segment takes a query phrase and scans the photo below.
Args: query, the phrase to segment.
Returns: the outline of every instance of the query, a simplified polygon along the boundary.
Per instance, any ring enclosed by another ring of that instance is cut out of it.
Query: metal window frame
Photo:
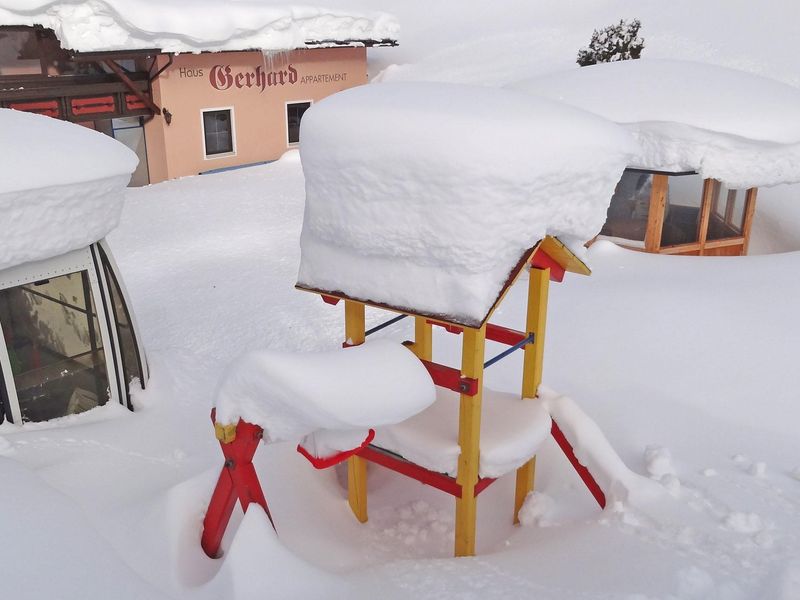
[[[210,108],[204,108],[200,110],[200,123],[202,135],[203,153],[204,160],[212,160],[237,156],[236,122],[234,106],[226,106]],[[206,137],[204,114],[210,112],[226,111],[225,110],[229,111],[230,115],[231,129],[231,137],[232,151],[228,152],[213,154],[209,155],[207,152]]]
[[[13,267],[0,272],[0,290],[19,286],[45,279],[86,271],[89,279],[93,307],[97,314],[97,319],[104,352],[106,374],[108,382],[110,396],[109,401],[123,402],[118,374],[122,362],[118,358],[118,345],[109,323],[107,307],[108,300],[95,257],[91,246],[56,257],[27,263]],[[12,422],[17,425],[24,425],[9,356],[1,323],[0,324],[0,366],[4,374],[5,387],[9,406],[6,410],[11,413]]]
[[[314,103],[314,99],[308,99],[304,100],[293,100],[284,102],[284,116],[285,136],[287,148],[294,148],[299,146],[299,133],[298,133],[298,142],[292,142],[289,140],[288,109],[290,105],[308,103],[309,105],[306,110],[310,109]]]

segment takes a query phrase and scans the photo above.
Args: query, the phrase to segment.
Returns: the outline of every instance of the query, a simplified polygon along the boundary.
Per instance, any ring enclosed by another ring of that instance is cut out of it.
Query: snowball
[[[672,464],[671,454],[668,448],[656,445],[650,445],[645,450],[644,457],[647,471],[652,478],[656,479],[660,479],[665,475],[675,475],[675,470]]]
[[[620,127],[582,111],[547,100],[536,100],[505,90],[452,84],[390,83],[352,88],[313,105],[303,117],[301,155],[306,184],[306,205],[301,241],[302,256],[297,283],[302,287],[333,292],[437,316],[474,326],[484,319],[524,252],[548,234],[583,243],[596,235],[605,221],[607,206],[623,170],[636,149],[631,138]]]
[[[362,13],[267,1],[193,0],[189,3],[179,0],[97,0],[90,2],[54,2],[47,0],[5,0],[0,7],[0,24],[25,25],[40,25],[54,29],[64,48],[85,52],[151,48],[158,48],[166,52],[189,52],[260,49],[269,50],[283,50],[306,47],[306,42],[321,42],[325,45],[334,46],[355,40],[373,40],[396,39],[399,32],[398,20],[385,13]]]
[[[686,61],[641,59],[602,64],[541,76],[512,86],[537,96],[560,100],[625,125],[639,142],[640,152],[630,166],[667,171],[697,171],[704,176],[721,180],[734,189],[800,181],[800,90],[770,79],[732,69]]]
[[[122,210],[124,190],[138,162],[136,155],[122,144],[109,137],[81,126],[39,115],[0,108],[0,157],[0,219],[3,223],[3,234],[0,243],[0,270],[27,262],[53,257],[88,245],[101,239],[117,225]]]

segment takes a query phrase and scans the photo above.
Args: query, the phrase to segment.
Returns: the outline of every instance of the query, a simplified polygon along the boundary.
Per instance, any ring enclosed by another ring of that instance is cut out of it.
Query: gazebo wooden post
[[[348,501],[352,511],[358,520],[363,523],[368,520],[367,503],[367,461],[357,456],[353,456],[347,459],[348,485]],[[349,345],[359,345],[365,342],[365,304],[345,299],[345,342]]]
[[[754,187],[746,190],[746,203],[744,209],[744,213],[742,227],[743,240],[742,255],[747,255],[749,247],[751,230],[753,220],[756,206],[757,194],[758,189]]]
[[[526,325],[526,332],[534,335],[534,342],[524,347],[522,387],[522,398],[535,399],[542,378],[546,319],[550,274],[550,268],[543,269],[532,267],[529,272],[529,278]],[[514,511],[514,524],[519,523],[519,512],[528,494],[534,487],[536,456],[517,469]]]
[[[473,556],[475,552],[477,501],[475,490],[479,476],[481,410],[483,386],[483,372],[486,326],[478,328],[463,328],[462,362],[461,377],[478,379],[477,394],[471,396],[467,394],[460,394],[459,425],[458,438],[460,449],[458,462],[457,481],[461,489],[461,496],[456,498],[455,556]]]
[[[661,247],[662,233],[667,202],[668,184],[668,176],[664,174],[654,174],[652,178],[652,183],[651,194],[645,238],[645,251],[650,252],[659,252]]]

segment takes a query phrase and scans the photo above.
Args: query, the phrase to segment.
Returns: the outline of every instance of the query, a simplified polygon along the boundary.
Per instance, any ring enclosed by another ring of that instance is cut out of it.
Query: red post
[[[229,443],[220,443],[225,461],[204,519],[201,545],[208,556],[214,558],[218,557],[220,545],[234,508],[237,498],[245,512],[250,503],[254,502],[262,506],[274,527],[264,494],[252,463],[253,456],[263,435],[263,428],[241,420],[237,423],[235,439]],[[212,423],[215,415],[212,411]]]

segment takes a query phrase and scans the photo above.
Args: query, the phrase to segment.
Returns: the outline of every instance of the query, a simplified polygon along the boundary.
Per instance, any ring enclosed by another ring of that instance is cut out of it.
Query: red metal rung
[[[527,334],[516,330],[489,323],[486,327],[486,339],[511,346],[518,344],[527,338]]]
[[[339,452],[327,457],[316,457],[306,450],[302,445],[298,444],[297,451],[302,455],[317,469],[325,469],[336,465],[346,460],[350,457],[358,453],[370,444],[375,435],[374,429],[370,429],[366,438],[358,447],[350,450]]]
[[[463,377],[460,371],[454,368],[429,361],[420,359],[428,371],[435,385],[463,394],[470,396],[475,396],[478,392],[478,380],[474,378]]]
[[[582,480],[601,508],[605,508],[606,504],[606,498],[604,493],[588,469],[583,465],[579,461],[575,455],[573,447],[566,438],[562,431],[553,419],[551,429],[551,434],[562,450]]]
[[[455,334],[461,334],[463,331],[463,327],[458,326],[436,321],[430,320],[425,321],[431,325],[437,326],[443,328],[450,333]]]
[[[540,269],[550,268],[550,280],[556,282],[562,282],[565,274],[565,269],[554,259],[548,254],[540,248],[535,252],[531,261],[531,266]]]

